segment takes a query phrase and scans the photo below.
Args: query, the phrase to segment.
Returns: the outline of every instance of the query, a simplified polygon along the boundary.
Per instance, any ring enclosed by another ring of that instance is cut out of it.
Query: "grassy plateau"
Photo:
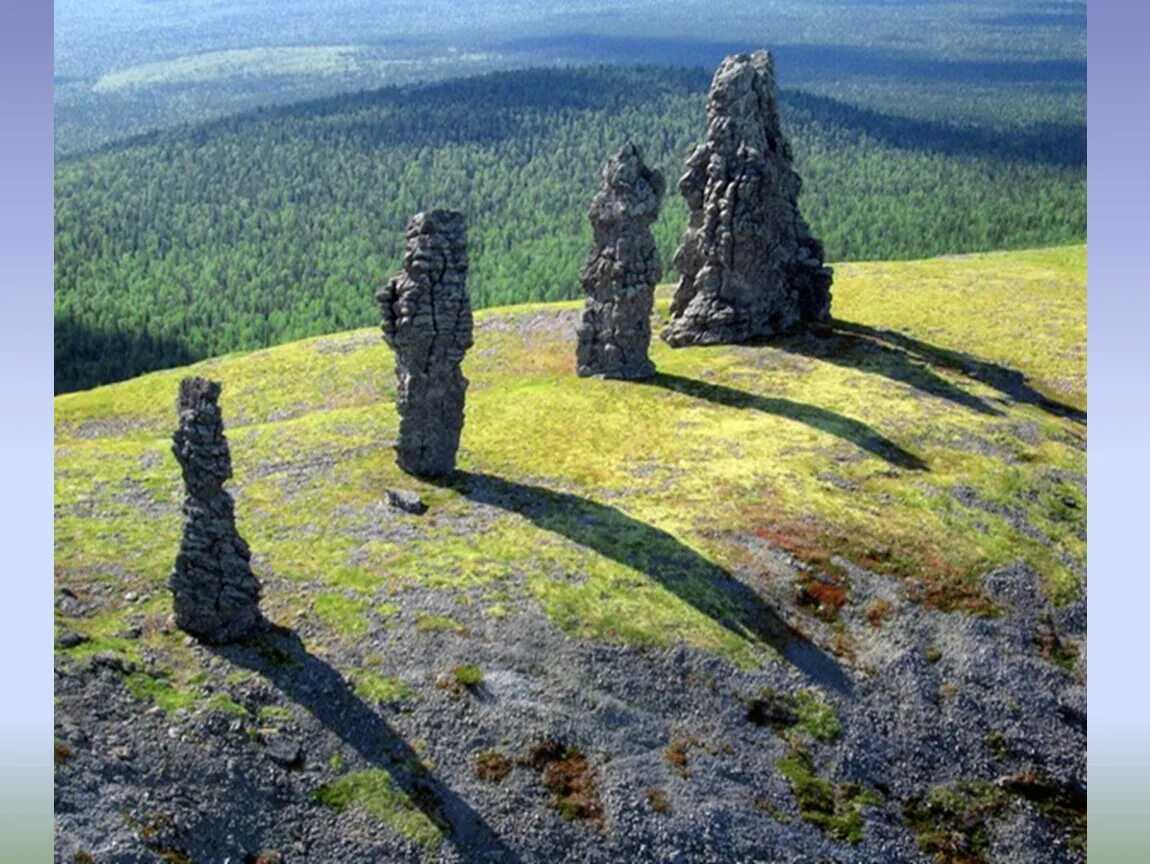
[[[236,473],[231,483],[240,531],[251,545],[269,619],[291,627],[307,619],[318,651],[404,617],[424,628],[452,630],[462,625],[404,602],[412,586],[454,593],[497,617],[533,602],[574,638],[657,645],[685,642],[753,667],[773,655],[724,586],[732,576],[749,585],[767,578],[752,551],[765,543],[820,572],[816,611],[826,615],[850,599],[849,562],[897,577],[908,598],[934,607],[994,616],[980,580],[990,569],[1018,560],[1034,568],[1056,604],[1084,592],[1086,544],[1085,246],[907,261],[836,265],[832,323],[819,331],[762,344],[671,350],[656,338],[651,347],[659,375],[643,384],[578,378],[572,370],[578,302],[491,309],[477,313],[475,343],[463,367],[470,383],[457,478],[435,486],[401,474],[391,449],[397,433],[392,356],[375,329],[365,329],[207,361],[55,399],[55,559],[57,587],[100,600],[94,614],[67,624],[88,639],[68,651],[158,655],[168,675],[141,676],[132,686],[164,709],[195,706],[199,671],[183,661],[183,634],[165,625],[171,602],[165,586],[178,547],[182,488],[170,445],[178,380],[193,373],[223,382],[222,408]],[[381,501],[388,486],[416,490],[431,507],[426,517],[400,519]],[[402,687],[367,668],[346,671],[362,690],[390,694]],[[143,620],[142,636],[125,640],[121,632]],[[660,289],[656,315],[665,318],[668,289]]]

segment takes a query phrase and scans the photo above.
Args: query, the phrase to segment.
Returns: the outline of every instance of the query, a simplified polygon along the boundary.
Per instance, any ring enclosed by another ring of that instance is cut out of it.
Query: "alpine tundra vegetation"
[[[1083,0],[729,0],[713,3],[432,0],[206,3],[196,0],[55,0],[55,861],[59,864],[471,864],[993,864],[1086,862],[1086,12]]]
[[[388,349],[371,328],[211,360],[56,399],[57,848],[64,861],[83,853],[120,860],[257,860],[472,860],[482,851],[504,861],[732,860],[1009,861],[1030,853],[1051,861],[1083,861],[1085,832],[1085,248],[1080,246],[902,262],[835,263],[835,316],[817,329],[762,344],[650,349],[659,372],[643,383],[576,377],[572,350],[581,314],[578,302],[482,310],[475,315],[475,349],[464,359],[469,409],[454,475],[430,483],[402,473],[392,456],[399,425]],[[169,453],[173,392],[189,373],[222,382],[238,529],[250,544],[269,629],[243,644],[215,647],[188,642],[172,624],[165,581],[180,534],[181,483]],[[428,506],[422,515],[391,505],[386,489],[409,490]],[[666,320],[669,287],[658,291],[655,318]]]

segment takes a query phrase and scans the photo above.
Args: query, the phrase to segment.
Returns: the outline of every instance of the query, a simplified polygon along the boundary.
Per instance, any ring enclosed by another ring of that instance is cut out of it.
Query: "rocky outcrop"
[[[473,343],[473,321],[466,285],[468,265],[465,216],[458,211],[434,210],[412,216],[406,231],[406,247],[402,270],[375,294],[381,310],[384,339],[396,354],[397,404],[400,420],[396,459],[401,469],[416,476],[439,477],[453,472],[463,423],[465,393],[468,383],[460,368],[465,353]]]
[[[653,304],[654,288],[662,272],[650,226],[656,220],[665,189],[663,174],[644,165],[639,149],[629,143],[606,163],[599,188],[592,200],[587,214],[593,228],[594,244],[580,272],[581,286],[587,298],[579,331],[576,358],[579,376],[600,375],[607,378],[640,379],[654,375],[655,367],[648,356],[651,333],[650,316]]]
[[[223,643],[238,640],[252,633],[262,622],[259,606],[260,584],[250,569],[250,548],[236,530],[233,499],[222,486],[232,475],[232,465],[218,401],[222,385],[200,377],[187,377],[180,382],[177,406],[179,425],[173,437],[173,452],[181,467],[185,488],[183,534],[174,569],[169,581],[177,626],[206,643]]]
[[[660,335],[671,345],[734,343],[793,330],[800,322],[825,320],[829,316],[831,269],[823,265],[823,245],[812,236],[796,205],[802,182],[792,167],[792,151],[780,128],[771,55],[762,51],[726,57],[716,72],[707,98],[708,130],[705,142],[692,153],[678,187],[690,207],[688,227],[674,261],[681,278],[671,306],[671,321]]]

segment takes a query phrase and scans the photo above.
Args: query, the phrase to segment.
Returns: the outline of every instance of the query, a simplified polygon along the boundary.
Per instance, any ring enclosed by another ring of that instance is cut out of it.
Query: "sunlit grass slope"
[[[191,372],[223,381],[222,406],[237,475],[231,483],[241,532],[252,546],[269,616],[282,624],[311,621],[317,641],[358,639],[373,625],[432,619],[406,597],[451,591],[495,617],[536,602],[559,626],[579,637],[658,644],[684,641],[750,665],[763,655],[754,635],[724,624],[728,573],[748,583],[765,577],[752,551],[768,542],[818,569],[850,598],[844,559],[896,577],[912,600],[946,609],[995,614],[980,585],[989,569],[1020,560],[1035,568],[1056,603],[1081,596],[1085,567],[1085,246],[904,262],[837,265],[831,326],[822,332],[762,345],[671,350],[656,339],[651,352],[661,374],[647,384],[581,379],[573,374],[575,303],[481,311],[465,371],[471,382],[457,481],[436,486],[399,473],[392,449],[397,427],[392,356],[375,330],[361,330],[218,359],[56,399],[56,580],[72,590],[113,597],[92,617],[67,621],[92,639],[75,652],[159,650],[178,669],[182,641],[162,627],[170,606],[165,586],[179,540],[181,487],[170,444],[178,379]],[[417,490],[432,507],[425,517],[401,516],[380,501],[387,486]],[[140,640],[116,635],[143,614],[149,623]],[[140,681],[159,702],[169,684]],[[128,591],[149,598],[130,606],[118,601]],[[177,675],[167,699],[178,704]]]

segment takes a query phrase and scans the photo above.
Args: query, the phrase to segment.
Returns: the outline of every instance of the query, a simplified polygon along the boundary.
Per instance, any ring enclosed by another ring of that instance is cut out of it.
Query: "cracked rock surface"
[[[681,277],[671,307],[671,321],[660,335],[673,347],[695,344],[736,343],[790,331],[801,323],[829,318],[831,270],[823,264],[824,252],[821,242],[812,235],[796,204],[802,183],[792,166],[792,150],[780,127],[771,54],[763,50],[728,56],[716,71],[707,99],[708,128],[706,139],[688,158],[687,170],[678,183],[689,209],[688,228],[673,261]]]
[[[587,297],[577,343],[577,371],[580,376],[600,375],[607,378],[640,379],[654,375],[655,367],[648,356],[651,333],[650,319],[655,285],[662,274],[651,226],[657,218],[665,187],[662,173],[645,166],[639,149],[629,142],[605,164],[599,188],[589,206],[588,217],[593,228],[594,244],[580,272],[581,286]]]
[[[232,475],[232,465],[218,401],[222,385],[200,377],[186,377],[180,383],[177,407],[180,422],[173,438],[173,451],[182,471],[186,495],[183,506],[184,526],[175,566],[169,582],[177,627],[206,642],[223,643],[244,638],[258,628],[262,620],[259,609],[260,586],[250,567],[251,550],[236,529],[233,498],[222,486]]]
[[[469,383],[460,370],[464,355],[473,343],[473,319],[466,287],[468,263],[465,217],[461,212],[437,209],[414,215],[407,226],[403,268],[375,295],[381,310],[384,339],[396,354],[397,406],[400,417],[399,436],[396,446],[398,465],[410,474],[423,477],[443,477],[453,472],[463,424],[465,392]]]

